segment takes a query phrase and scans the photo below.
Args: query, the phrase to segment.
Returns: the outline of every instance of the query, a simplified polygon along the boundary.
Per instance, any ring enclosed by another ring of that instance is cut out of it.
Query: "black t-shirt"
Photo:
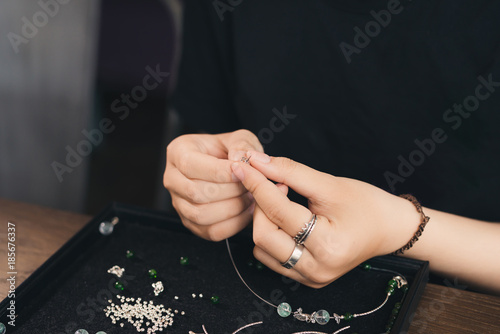
[[[190,0],[185,2],[183,51],[174,105],[187,124],[194,128],[214,133],[246,128],[257,134],[269,155],[288,157],[330,174],[363,180],[395,194],[412,193],[426,206],[464,216],[500,222],[500,27],[500,1],[394,1],[344,1],[326,0],[304,1],[247,0],[237,1]]]

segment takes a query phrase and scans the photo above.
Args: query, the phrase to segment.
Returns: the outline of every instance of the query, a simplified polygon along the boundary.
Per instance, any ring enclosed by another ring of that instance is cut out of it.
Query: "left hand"
[[[317,171],[290,159],[270,157],[262,152],[247,152],[251,165],[241,162],[233,163],[231,168],[236,176],[253,196],[257,204],[254,214],[254,256],[269,268],[277,272],[311,287],[319,288],[327,285],[369,258],[390,253],[405,245],[419,226],[419,215],[412,204],[405,199],[395,196],[367,183],[352,179],[337,177]],[[311,218],[313,212],[318,220],[315,228],[305,242],[305,249],[297,264],[291,269],[286,269],[281,264],[289,258],[295,246],[293,238]],[[309,207],[305,207],[291,201],[286,197],[287,186],[308,199]],[[278,181],[277,185],[268,180]]]

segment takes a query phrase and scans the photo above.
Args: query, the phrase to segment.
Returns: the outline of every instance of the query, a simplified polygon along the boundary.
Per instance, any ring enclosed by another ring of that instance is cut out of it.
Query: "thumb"
[[[248,130],[242,129],[230,133],[226,133],[223,142],[226,147],[228,155],[228,159],[232,161],[240,161],[242,157],[245,157],[247,151],[251,151],[264,152],[263,148],[256,135]]]

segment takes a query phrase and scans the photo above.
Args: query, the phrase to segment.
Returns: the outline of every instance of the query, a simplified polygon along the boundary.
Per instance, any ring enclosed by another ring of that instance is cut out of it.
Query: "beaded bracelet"
[[[407,194],[403,194],[399,196],[406,199],[414,205],[421,216],[421,222],[419,225],[417,230],[413,236],[409,241],[409,242],[399,249],[392,253],[394,255],[403,254],[405,251],[410,249],[419,238],[422,234],[424,229],[430,218],[430,217],[425,215],[423,211],[422,206],[413,195]]]

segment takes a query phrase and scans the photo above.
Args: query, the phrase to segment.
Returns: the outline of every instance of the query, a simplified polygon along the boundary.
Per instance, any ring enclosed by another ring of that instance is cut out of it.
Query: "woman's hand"
[[[264,151],[256,136],[247,130],[239,130],[234,132],[214,135],[186,135],[178,137],[167,146],[167,159],[164,177],[164,185],[170,192],[172,199],[172,204],[179,214],[184,225],[194,233],[206,239],[217,241],[222,240],[235,234],[244,228],[251,220],[253,209],[253,199],[231,171],[231,162],[240,160],[247,150]]]
[[[359,264],[372,257],[390,253],[405,245],[415,232],[420,222],[420,217],[412,203],[361,181],[333,176],[315,170],[286,158],[272,158],[260,152],[248,152],[250,165],[242,162],[232,163],[232,170],[245,187],[254,197],[257,205],[254,214],[254,254],[257,259],[273,270],[309,286],[317,288],[327,285]],[[284,268],[281,264],[289,258],[295,246],[293,238],[311,218],[313,213],[317,215],[317,224],[304,244],[305,248],[297,264],[291,269]],[[309,199],[309,209],[289,200],[286,195],[287,186]],[[268,179],[278,182],[277,186]]]

